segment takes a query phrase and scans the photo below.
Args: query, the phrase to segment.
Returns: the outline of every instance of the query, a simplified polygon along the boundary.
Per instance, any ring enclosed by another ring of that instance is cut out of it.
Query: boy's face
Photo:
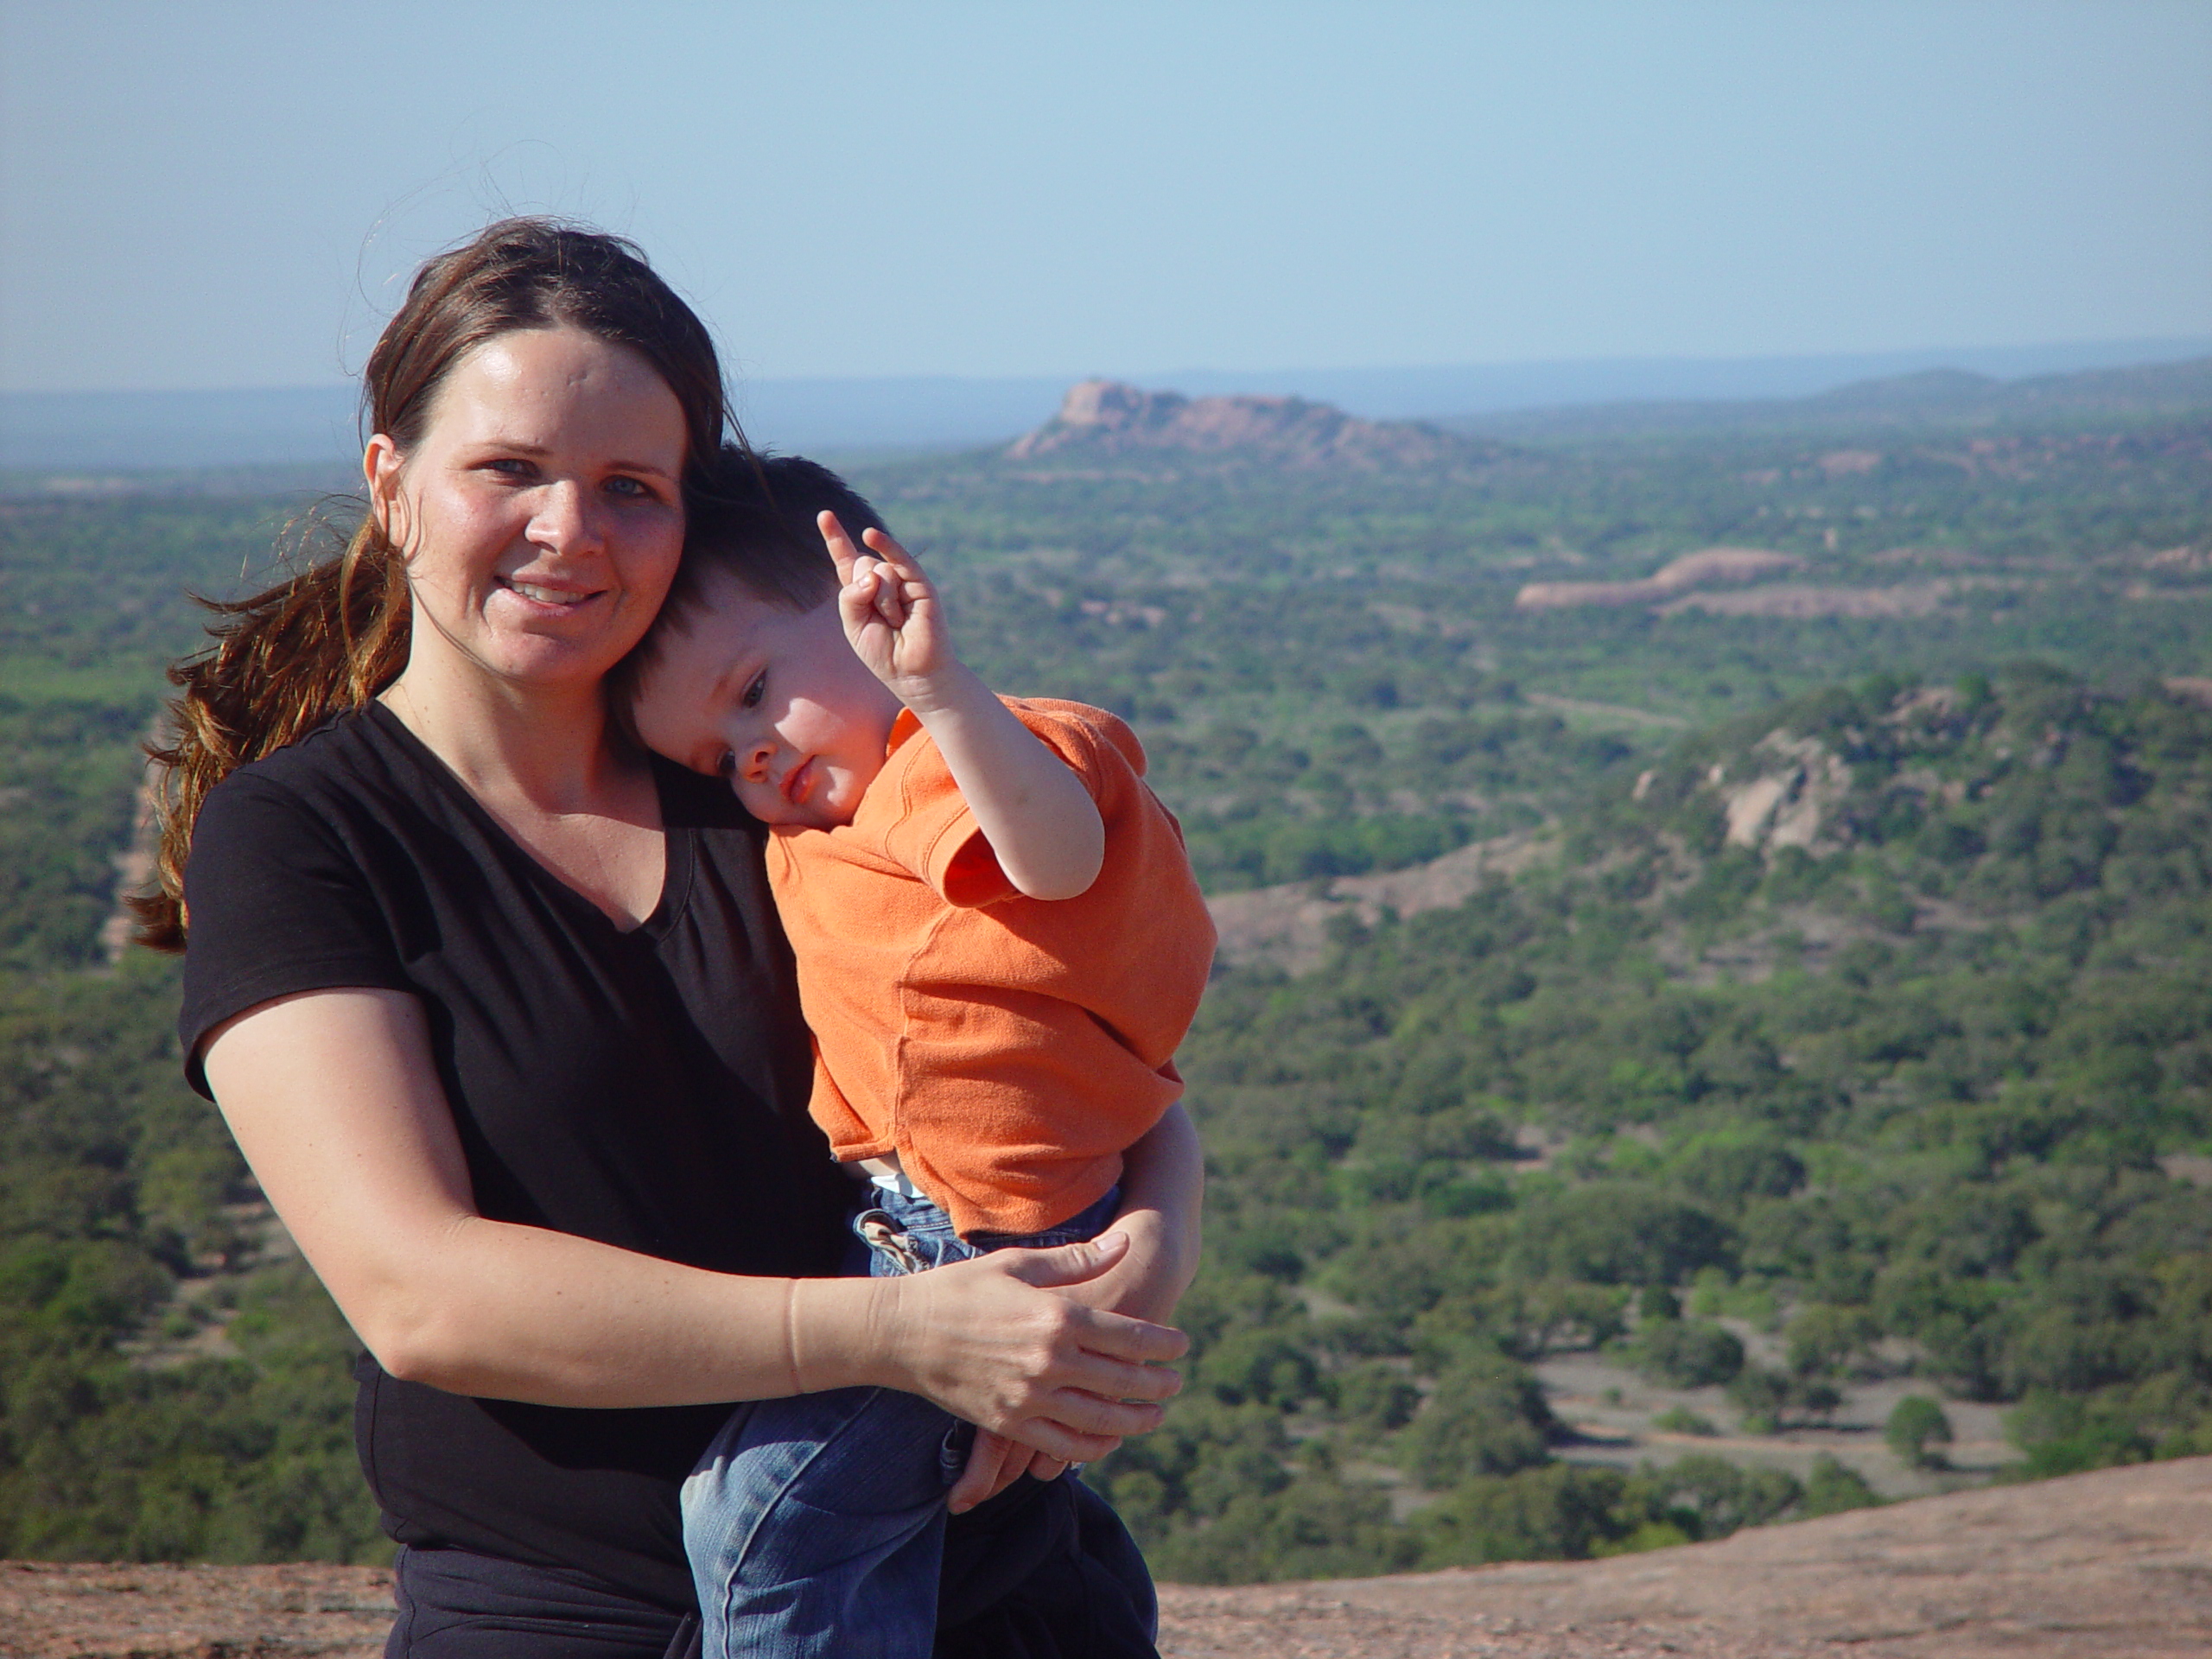
[[[766,823],[824,829],[851,823],[865,791],[880,770],[900,702],[859,660],[845,638],[835,599],[800,613],[754,597],[733,578],[713,572],[703,584],[706,607],[669,632],[657,661],[639,686],[632,715],[639,735],[654,752],[697,772],[727,778],[745,809]]]

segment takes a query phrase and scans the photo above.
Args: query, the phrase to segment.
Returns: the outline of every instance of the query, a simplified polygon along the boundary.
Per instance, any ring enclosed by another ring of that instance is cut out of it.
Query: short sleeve
[[[894,732],[899,814],[886,835],[886,852],[926,882],[947,903],[959,908],[979,908],[1013,895],[1016,890],[1004,873],[939,752],[904,712]],[[1101,734],[1068,712],[1077,705],[1006,699],[1011,710],[1075,772],[1104,812],[1108,804],[1101,797],[1108,772],[1103,765]]]
[[[411,989],[390,928],[365,872],[338,830],[289,790],[239,772],[212,791],[196,819],[185,880],[188,937],[180,1031],[188,1083],[202,1095],[209,1094],[198,1048],[207,1034],[226,1020],[261,1003],[303,991],[351,987]]]

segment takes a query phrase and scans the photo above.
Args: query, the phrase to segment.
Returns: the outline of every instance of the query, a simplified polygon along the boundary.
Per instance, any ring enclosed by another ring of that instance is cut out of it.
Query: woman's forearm
[[[879,1334],[890,1324],[881,1282],[852,1278],[810,1282],[713,1274],[556,1231],[463,1216],[452,1220],[434,1249],[415,1260],[404,1244],[390,1246],[375,1262],[319,1261],[307,1251],[372,1352],[391,1375],[458,1393],[569,1407],[666,1406],[766,1398],[836,1387],[902,1382]]]
[[[265,1004],[218,1030],[205,1054],[208,1081],[266,1193],[364,1342],[391,1374],[456,1392],[563,1406],[645,1407],[761,1398],[855,1384],[887,1385],[925,1395],[963,1416],[1033,1442],[1080,1445],[1151,1427],[1158,1411],[1122,1402],[1165,1397],[1176,1381],[1145,1363],[1180,1352],[1179,1334],[1073,1304],[1040,1287],[1095,1276],[1118,1255],[1114,1246],[1031,1255],[1023,1264],[965,1263],[904,1281],[761,1279],[710,1273],[560,1232],[487,1219],[478,1213],[457,1134],[429,1052],[421,1005],[404,994],[363,989],[315,993]]]
[[[558,1231],[488,1219],[478,1213],[464,1154],[429,1054],[421,1004],[397,992],[363,989],[315,993],[265,1004],[216,1032],[205,1054],[209,1084],[264,1190],[365,1345],[391,1375],[458,1392],[568,1406],[671,1405],[792,1393],[787,1281],[712,1274]],[[864,1332],[881,1318],[874,1286],[856,1280],[823,1285],[804,1312],[820,1387],[879,1380],[854,1369],[854,1357],[873,1351]]]

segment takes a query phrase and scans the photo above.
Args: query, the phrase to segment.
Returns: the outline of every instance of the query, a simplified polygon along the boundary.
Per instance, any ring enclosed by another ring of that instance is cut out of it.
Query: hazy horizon
[[[1208,368],[1108,376],[1190,395],[1295,395],[1336,404],[1365,418],[1438,420],[1617,404],[1782,401],[1933,368],[1963,369],[2003,381],[2090,369],[2177,362],[2212,355],[2212,337],[2183,340],[2063,342],[2043,346],[1935,348],[1916,352],[1733,358],[1628,358],[1424,366],[1235,372]],[[358,454],[358,387],[337,380],[311,386],[0,392],[0,470],[150,469],[313,464],[350,466]],[[744,380],[734,386],[739,414],[753,442],[789,452],[947,448],[1003,442],[1048,418],[1068,386],[1090,373],[1029,376],[830,376]]]

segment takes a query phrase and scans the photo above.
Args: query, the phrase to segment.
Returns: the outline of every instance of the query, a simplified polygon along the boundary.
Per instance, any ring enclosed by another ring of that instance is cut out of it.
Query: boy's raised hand
[[[886,532],[871,528],[863,533],[864,547],[855,545],[834,512],[824,510],[817,522],[843,584],[839,597],[840,615],[848,639],[867,667],[895,691],[905,683],[925,681],[956,663],[939,598],[911,554]]]
[[[861,662],[913,713],[933,740],[1006,879],[1019,893],[1032,898],[1059,900],[1087,891],[1103,864],[1104,831],[1099,811],[1083,780],[956,656],[938,596],[910,554],[886,532],[871,528],[856,547],[834,513],[824,510],[817,521],[843,583],[838,601],[842,629]]]

